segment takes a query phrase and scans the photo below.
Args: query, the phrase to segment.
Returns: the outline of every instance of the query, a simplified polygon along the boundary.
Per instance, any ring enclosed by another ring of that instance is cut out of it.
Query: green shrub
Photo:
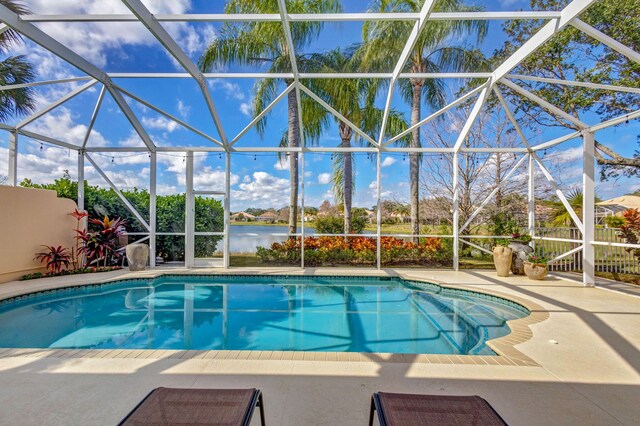
[[[341,216],[334,215],[332,216],[321,216],[317,218],[314,225],[315,231],[318,234],[344,234],[344,218]],[[361,234],[366,225],[366,218],[360,215],[352,215],[351,229],[351,233],[357,234]]]

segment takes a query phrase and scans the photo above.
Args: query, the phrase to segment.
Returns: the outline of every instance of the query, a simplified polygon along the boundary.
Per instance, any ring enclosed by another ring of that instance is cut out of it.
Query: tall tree
[[[478,52],[454,43],[458,40],[467,39],[474,35],[478,42],[484,38],[487,27],[486,22],[470,20],[453,20],[451,21],[431,21],[426,24],[418,38],[404,67],[404,72],[415,73],[457,71],[475,69],[481,61]],[[364,61],[367,67],[384,67],[387,71],[393,67],[397,58],[389,52],[401,52],[411,30],[411,25],[388,21],[370,21],[363,26],[363,37],[365,44]],[[421,109],[423,102],[434,109],[444,105],[446,85],[441,79],[412,78],[399,80],[399,84],[402,96],[411,106],[411,127],[421,121]],[[411,228],[413,234],[420,234],[419,208],[420,153],[410,153],[410,186]],[[424,2],[415,0],[375,0],[370,8],[370,12],[419,12]],[[465,6],[462,0],[440,0],[433,6],[433,11],[444,12],[481,10],[477,7]],[[420,129],[415,128],[407,145],[413,148],[421,147]]]
[[[380,131],[383,110],[374,106],[376,90],[376,81],[369,79],[312,79],[306,83],[330,105],[337,111],[366,134],[374,134]],[[339,152],[334,154],[333,175],[333,190],[336,201],[343,203],[344,211],[344,233],[351,233],[353,194],[355,188],[354,169],[354,158],[352,152]],[[337,49],[326,53],[314,55],[311,59],[315,62],[315,71],[323,73],[346,73],[355,71],[358,67],[358,57],[354,56],[355,50],[351,49],[344,51]],[[358,144],[372,146],[343,121],[332,115],[336,122],[341,143],[339,147],[347,149],[352,148],[352,139]],[[387,135],[395,135],[407,129],[407,123],[401,113],[391,110],[386,131]]]
[[[199,65],[203,71],[210,71],[221,65],[254,65],[273,73],[284,72],[291,72],[292,68],[289,49],[282,22],[246,22],[240,24],[226,23],[217,38],[208,46],[200,58]],[[320,33],[323,23],[316,22],[297,22],[291,26],[291,31],[296,59],[299,68],[304,70],[307,58],[302,52]],[[260,114],[277,95],[283,84],[287,86],[293,83],[292,79],[274,79],[262,79],[255,84],[253,105],[254,115]],[[231,14],[278,14],[279,9],[277,0],[229,0],[225,7],[225,12]],[[289,233],[296,233],[297,229],[299,175],[298,152],[291,152],[289,156],[290,178]],[[288,13],[335,13],[341,10],[338,0],[287,0],[286,4]],[[298,98],[295,89],[288,93],[288,130],[286,136],[288,147],[297,149],[301,144],[301,130],[299,124]],[[317,137],[317,127],[305,125],[305,137]],[[268,121],[266,116],[257,124],[257,130],[263,135]]]
[[[581,81],[640,88],[640,65],[597,41],[574,27],[568,26],[521,63],[513,73],[546,78]],[[607,119],[637,111],[640,107],[640,98],[637,94],[598,90],[587,90],[583,88],[557,84],[532,82],[523,80],[516,83],[577,118],[594,112]],[[598,1],[581,15],[580,19],[635,51],[640,51],[640,0]],[[640,176],[640,151],[630,157],[624,156],[611,147],[606,140],[596,140],[596,158],[602,169],[601,177],[605,179],[621,175]],[[510,21],[503,26],[508,41],[493,55],[496,62],[504,60],[544,25],[542,21]],[[576,126],[555,115],[542,114],[539,106],[516,93],[507,90],[508,95],[515,98],[514,103],[528,119],[531,126],[565,127],[577,130]],[[532,10],[558,10],[567,5],[568,0],[530,0]]]
[[[0,121],[5,122],[12,116],[22,116],[32,112],[35,108],[34,90],[28,86],[22,88],[0,91]],[[0,62],[0,86],[29,83],[34,81],[36,75],[32,65],[26,59],[23,55],[8,57]],[[0,34],[0,54],[8,54],[12,45],[21,41],[20,35],[12,29],[8,29]],[[30,13],[30,10],[22,4],[12,0],[0,0],[0,4],[21,15]]]

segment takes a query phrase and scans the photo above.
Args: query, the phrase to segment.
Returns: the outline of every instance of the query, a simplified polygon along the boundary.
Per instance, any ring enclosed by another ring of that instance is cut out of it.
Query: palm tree
[[[563,203],[559,200],[552,200],[545,203],[551,210],[550,211],[551,225],[555,227],[570,227],[575,225],[569,212]],[[574,189],[568,195],[567,200],[569,204],[575,212],[578,217],[582,217],[583,198],[584,198],[582,190],[578,189]],[[600,201],[599,197],[595,194],[594,198],[596,203]]]
[[[22,116],[32,112],[35,108],[34,90],[30,87],[25,87],[16,89],[0,91],[0,121],[5,122],[12,116]],[[0,86],[29,83],[34,81],[36,75],[32,65],[26,60],[24,56],[20,55],[7,58],[0,62]],[[0,34],[0,54],[4,54],[8,53],[10,47],[21,40],[20,34],[12,29],[9,29]],[[16,13],[21,14],[26,14],[30,13],[29,9],[25,6],[12,0],[0,0],[0,5],[4,6]]]
[[[281,22],[251,22],[239,24],[225,24],[216,40],[210,44],[200,58],[199,65],[202,71],[210,71],[221,64],[252,65],[267,68],[269,73],[291,72],[290,50],[287,43]],[[319,22],[296,22],[291,30],[296,59],[299,69],[305,69],[304,61],[308,58],[300,53],[318,36],[323,24]],[[253,102],[254,117],[261,113],[278,94],[282,84],[289,85],[293,83],[293,79],[263,79],[254,85],[255,94]],[[225,12],[229,14],[275,14],[279,13],[277,0],[230,0],[225,7]],[[299,177],[298,152],[291,152],[289,156],[290,178],[289,233],[297,233],[297,220]],[[287,10],[291,13],[335,13],[341,10],[338,0],[287,0]],[[286,139],[289,148],[300,147],[301,135],[298,117],[298,103],[296,89],[288,93],[288,128]],[[266,126],[266,116],[256,126],[257,131],[263,136]],[[305,137],[313,137],[314,126],[305,126]]]
[[[367,134],[373,134],[379,132],[383,114],[383,110],[374,106],[376,87],[376,81],[368,79],[337,79],[333,80],[315,79],[304,83],[309,86],[330,105],[348,120]],[[333,175],[333,191],[337,202],[342,202],[344,209],[344,233],[350,233],[351,229],[353,192],[355,188],[353,156],[351,152],[340,152],[334,154]],[[342,73],[353,72],[358,66],[355,48],[344,51],[337,49],[320,55],[313,55],[310,63],[314,65],[315,71],[323,73]],[[360,135],[354,133],[353,129],[343,121],[332,115],[337,123],[342,148],[350,148],[352,140],[355,135],[355,142],[361,145],[364,141]],[[407,122],[399,112],[392,110],[389,115],[386,133],[390,135],[397,134],[407,129]]]
[[[486,22],[469,20],[453,20],[451,21],[430,21],[423,28],[405,65],[404,72],[415,73],[461,71],[475,68],[480,62],[481,55],[476,51],[460,46],[452,46],[452,40],[467,38],[474,34],[479,43],[484,37],[487,29]],[[389,52],[401,52],[411,30],[411,24],[400,25],[396,22],[388,21],[369,21],[363,25],[364,54],[364,63],[367,68],[384,67],[387,71],[395,66],[396,57]],[[421,109],[423,101],[433,109],[442,107],[445,101],[446,84],[440,79],[411,78],[398,80],[402,96],[411,106],[411,127],[421,120]],[[411,226],[413,234],[419,234],[419,189],[420,153],[410,153],[410,186]],[[370,8],[370,12],[419,12],[424,2],[419,0],[375,0]],[[432,11],[443,12],[482,10],[477,7],[465,6],[461,0],[438,0]],[[412,133],[407,145],[412,148],[421,148],[420,131],[417,127]],[[407,144],[402,141],[398,141],[402,146]]]

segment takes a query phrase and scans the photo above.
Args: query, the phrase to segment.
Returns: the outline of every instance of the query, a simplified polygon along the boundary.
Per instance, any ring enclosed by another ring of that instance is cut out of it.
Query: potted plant
[[[513,252],[511,248],[508,247],[510,241],[506,239],[497,239],[495,242],[496,244],[493,249],[493,255],[494,263],[497,273],[498,277],[508,277],[512,261],[512,256]]]
[[[515,275],[525,275],[524,268],[524,263],[529,255],[533,253],[533,249],[529,244],[532,239],[529,233],[520,233],[518,230],[512,233],[512,239],[510,240],[509,245],[513,252],[513,258],[511,266],[511,272]]]
[[[547,264],[548,260],[542,256],[534,254],[528,256],[526,263],[524,261],[524,271],[527,277],[534,280],[543,280],[546,276],[548,272],[548,266]]]

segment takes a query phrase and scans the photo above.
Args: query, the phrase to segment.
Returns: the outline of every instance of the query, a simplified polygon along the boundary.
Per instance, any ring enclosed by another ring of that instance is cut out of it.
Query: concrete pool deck
[[[264,392],[267,422],[271,425],[367,425],[370,395],[377,390],[396,392],[450,394],[477,394],[488,400],[510,425],[546,424],[637,424],[640,410],[640,298],[601,288],[584,288],[573,276],[551,277],[539,283],[523,277],[497,278],[494,271],[397,270],[402,276],[508,295],[530,301],[545,311],[545,319],[527,325],[533,334],[514,347],[535,362],[536,366],[474,364],[443,362],[420,362],[419,356],[403,356],[385,360],[368,357],[347,360],[309,359],[261,359],[263,354],[238,352],[235,358],[198,356],[191,351],[153,354],[149,351],[136,351],[136,357],[112,351],[0,350],[0,403],[4,408],[0,424],[114,425],[152,389],[159,386],[178,387],[258,387]],[[118,271],[93,276],[85,275],[0,284],[0,298],[72,284],[101,281],[118,277],[153,276],[159,271],[137,273]],[[362,275],[396,274],[394,270],[368,271],[332,268],[299,270],[242,268],[225,271],[196,269],[187,273]],[[161,273],[185,273],[185,269],[170,270],[162,269]]]

